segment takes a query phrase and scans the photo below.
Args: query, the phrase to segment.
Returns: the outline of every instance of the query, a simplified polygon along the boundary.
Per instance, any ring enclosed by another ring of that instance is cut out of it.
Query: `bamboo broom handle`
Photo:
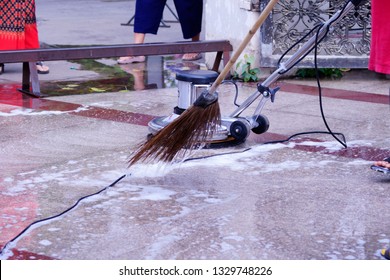
[[[262,12],[257,20],[241,43],[237,50],[232,57],[225,66],[221,73],[219,75],[210,88],[209,92],[210,94],[214,93],[217,88],[227,75],[230,70],[241,54],[256,32],[260,27],[271,12],[273,8],[279,0],[270,0],[270,1]]]

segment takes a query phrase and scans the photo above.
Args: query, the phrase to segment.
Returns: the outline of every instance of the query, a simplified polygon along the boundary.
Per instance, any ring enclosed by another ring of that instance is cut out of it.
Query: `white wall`
[[[229,40],[233,47],[233,54],[250,30],[260,14],[259,12],[248,11],[247,9],[250,8],[250,0],[205,0],[205,7],[204,14],[205,24],[204,31],[206,40]],[[243,59],[243,55],[246,54],[254,55],[257,64],[253,64],[253,68],[259,67],[260,55],[260,31],[258,30],[242,53],[237,62]],[[215,56],[214,54],[206,54],[206,63],[211,66]]]

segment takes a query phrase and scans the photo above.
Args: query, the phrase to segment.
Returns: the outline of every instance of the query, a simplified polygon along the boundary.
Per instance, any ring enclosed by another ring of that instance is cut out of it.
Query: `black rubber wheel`
[[[244,141],[247,137],[249,132],[247,127],[243,122],[239,121],[235,121],[231,124],[230,129],[230,133],[232,137],[239,141]]]
[[[255,134],[260,134],[264,133],[269,129],[269,125],[270,125],[269,121],[267,117],[263,115],[259,115],[257,116],[255,121],[259,124],[258,126],[251,129]]]

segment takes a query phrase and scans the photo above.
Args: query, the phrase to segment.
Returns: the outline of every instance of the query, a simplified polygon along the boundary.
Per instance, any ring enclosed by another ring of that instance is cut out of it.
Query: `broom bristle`
[[[129,167],[140,161],[143,162],[157,160],[157,161],[170,162],[180,153],[184,156],[187,150],[193,149],[194,147],[204,143],[211,138],[214,132],[221,123],[221,116],[218,102],[215,102],[205,107],[197,106],[193,105],[187,109],[177,118],[144,143],[139,146],[130,158],[129,163]]]

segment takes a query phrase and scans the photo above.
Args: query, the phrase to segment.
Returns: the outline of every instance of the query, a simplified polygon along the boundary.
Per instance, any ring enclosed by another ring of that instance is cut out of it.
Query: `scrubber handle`
[[[268,16],[271,12],[273,8],[279,0],[270,0],[270,1],[264,9],[255,23],[249,31],[248,33],[240,45],[237,50],[225,66],[224,68],[219,75],[212,85],[209,90],[210,95],[211,94],[215,92],[217,88],[225,78],[234,64],[237,60],[256,32],[264,22]]]

